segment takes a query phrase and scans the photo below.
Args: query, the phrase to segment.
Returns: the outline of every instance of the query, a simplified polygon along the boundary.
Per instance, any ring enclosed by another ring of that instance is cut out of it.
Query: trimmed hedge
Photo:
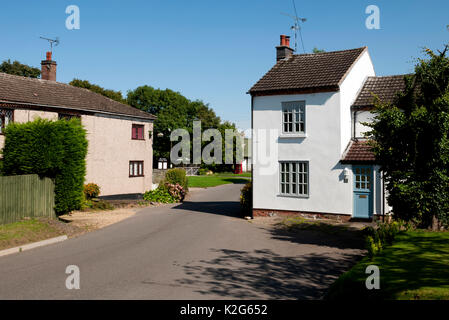
[[[37,174],[42,177],[48,177],[54,179],[55,185],[55,210],[57,214],[63,214],[80,208],[83,200],[83,187],[86,170],[87,140],[85,131],[79,119],[53,121],[38,119],[32,122],[22,123],[13,123],[7,126],[5,133],[5,145],[3,151],[3,171],[5,175]]]

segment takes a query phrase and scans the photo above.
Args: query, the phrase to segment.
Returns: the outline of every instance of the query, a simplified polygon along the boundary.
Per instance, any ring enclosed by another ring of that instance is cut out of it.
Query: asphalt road
[[[239,209],[239,191],[242,185],[229,185],[193,191],[187,201],[181,204],[143,209],[131,218],[97,231],[56,244],[0,258],[0,299],[317,299],[322,297],[328,287],[354,260],[360,253],[356,245],[319,234],[306,232],[298,236],[283,233],[236,217]],[[80,289],[66,289],[67,265],[77,265],[80,271]]]

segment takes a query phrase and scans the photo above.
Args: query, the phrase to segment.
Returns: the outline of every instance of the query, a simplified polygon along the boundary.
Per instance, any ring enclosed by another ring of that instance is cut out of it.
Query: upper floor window
[[[298,101],[294,102],[282,102],[282,129],[283,133],[305,133],[305,101]]]
[[[13,121],[13,110],[11,109],[0,109],[0,134],[3,134],[5,129],[7,125]]]
[[[134,124],[132,126],[132,139],[137,140],[144,140],[144,125],[140,125]]]

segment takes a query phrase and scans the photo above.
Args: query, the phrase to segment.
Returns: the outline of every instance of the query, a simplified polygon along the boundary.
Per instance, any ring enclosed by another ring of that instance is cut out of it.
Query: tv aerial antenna
[[[291,26],[291,30],[294,30],[295,42],[295,52],[297,52],[298,40],[298,32],[300,37],[303,51],[305,53],[304,43],[303,40],[301,30],[301,26],[300,24],[305,22],[308,20],[305,18],[298,17],[297,11],[296,9],[295,0],[292,0],[295,15],[294,16],[286,13],[280,13],[287,16],[293,19],[294,20],[294,24],[295,25]]]
[[[50,44],[51,51],[50,49],[51,53],[53,49],[53,46],[55,46],[59,45],[60,41],[58,37],[57,37],[54,39],[46,38],[41,36],[40,38],[49,42]]]

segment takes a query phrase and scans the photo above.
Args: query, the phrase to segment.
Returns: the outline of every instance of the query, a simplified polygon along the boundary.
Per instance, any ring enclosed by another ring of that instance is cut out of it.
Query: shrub
[[[188,191],[188,181],[185,170],[181,168],[172,168],[174,169],[169,169],[166,173],[165,179],[165,183],[163,184],[167,183],[175,185],[177,184],[181,185],[186,192]]]
[[[158,187],[157,189],[145,192],[142,198],[146,201],[156,202],[163,203],[176,203],[177,201],[168,191],[166,188],[162,187]]]
[[[5,130],[5,145],[3,151],[4,162],[3,169],[5,175],[37,174],[41,177],[48,177],[53,179],[55,183],[55,210],[57,214],[63,214],[80,208],[83,202],[83,186],[86,169],[85,160],[87,153],[87,147],[86,132],[78,119],[53,121],[38,119],[32,122],[22,123],[10,123]]]
[[[251,216],[252,206],[252,186],[251,182],[248,182],[241,190],[240,200],[241,208],[241,212],[243,216]]]
[[[185,197],[186,193],[186,192],[183,187],[179,184],[173,184],[167,183],[162,186],[161,187],[165,188],[172,197],[178,201],[183,201]]]
[[[392,244],[397,234],[404,230],[406,231],[410,230],[411,226],[409,223],[405,223],[399,220],[400,221],[396,221],[381,223],[377,224],[376,228],[370,227],[365,228],[364,231],[366,235],[365,244],[369,256],[372,257],[382,252],[383,248]]]
[[[88,199],[97,198],[100,194],[100,187],[96,184],[94,183],[84,184],[84,194],[87,200]]]
[[[201,175],[207,175],[209,171],[209,170],[205,168],[202,168],[198,170],[198,174]]]
[[[113,210],[115,209],[113,205],[106,201],[102,200],[95,201],[91,200],[85,200],[83,204],[81,209],[84,210],[88,209],[93,210]]]

